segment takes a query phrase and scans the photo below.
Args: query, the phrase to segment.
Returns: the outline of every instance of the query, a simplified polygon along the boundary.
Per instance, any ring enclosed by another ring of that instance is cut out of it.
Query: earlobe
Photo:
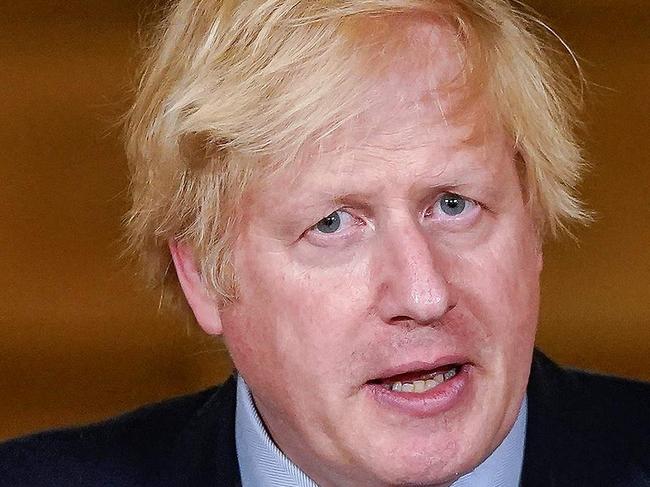
[[[220,315],[216,301],[210,294],[198,270],[190,248],[186,245],[170,240],[169,247],[175,270],[185,297],[192,310],[197,321],[203,330],[210,335],[220,335],[222,331]]]

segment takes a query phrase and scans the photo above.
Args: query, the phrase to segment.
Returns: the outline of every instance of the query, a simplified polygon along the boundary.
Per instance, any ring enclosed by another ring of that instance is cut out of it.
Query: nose
[[[412,223],[382,240],[377,267],[381,277],[377,295],[377,311],[385,323],[407,326],[433,326],[455,305],[450,286],[446,279],[446,259],[442,252],[437,252],[431,244],[431,236],[426,234],[416,222]]]

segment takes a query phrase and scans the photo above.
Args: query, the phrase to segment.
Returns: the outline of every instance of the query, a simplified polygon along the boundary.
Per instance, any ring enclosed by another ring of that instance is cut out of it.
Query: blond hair
[[[207,286],[223,301],[235,296],[235,278],[230,261],[243,193],[276,155],[296,151],[305,142],[329,134],[364,107],[361,102],[369,77],[364,77],[358,31],[365,19],[404,13],[427,13],[453,26],[466,52],[465,78],[494,99],[498,117],[516,144],[521,161],[522,181],[543,233],[556,233],[572,221],[587,219],[575,192],[582,164],[581,151],[575,139],[575,112],[579,99],[574,86],[552,60],[548,29],[530,13],[504,0],[181,0],[172,7],[162,23],[148,55],[134,105],[128,116],[126,147],[132,173],[132,207],[126,221],[130,245],[141,258],[150,281],[165,288],[179,288],[170,260],[168,241],[173,240],[189,244]]]

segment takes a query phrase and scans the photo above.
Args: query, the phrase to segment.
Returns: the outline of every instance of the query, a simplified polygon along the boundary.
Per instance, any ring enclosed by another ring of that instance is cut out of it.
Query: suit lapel
[[[650,485],[650,481],[641,469],[640,464],[628,448],[620,446],[622,433],[616,427],[609,429],[611,405],[603,410],[602,396],[615,396],[618,390],[607,390],[607,381],[598,378],[596,383],[588,374],[563,370],[537,350],[534,355],[528,389],[528,424],[521,486],[526,487],[574,487],[579,485],[617,487],[644,486]],[[622,395],[619,400],[624,404],[627,399]]]
[[[236,452],[235,435],[236,380],[231,376],[203,406],[183,430],[179,436],[169,465],[165,466],[164,485],[168,486],[215,487],[239,487],[241,483]]]
[[[540,352],[536,350],[534,354],[529,382],[527,390],[528,400],[528,414],[525,451],[521,487],[556,487],[560,485],[556,470],[558,456],[561,449],[561,429],[558,421],[560,400],[557,374],[557,367]]]

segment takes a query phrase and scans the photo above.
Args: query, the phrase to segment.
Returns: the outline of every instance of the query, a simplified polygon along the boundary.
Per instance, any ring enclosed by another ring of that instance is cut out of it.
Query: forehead
[[[363,110],[349,120],[339,129],[325,137],[306,144],[298,161],[313,158],[314,154],[325,154],[333,151],[358,150],[371,145],[398,150],[427,143],[435,143],[448,146],[459,143],[478,144],[501,130],[493,122],[487,96],[480,95],[467,72],[466,52],[456,30],[445,21],[428,15],[400,14],[369,20],[360,27],[357,34],[365,38],[361,45],[366,63],[358,68],[365,71],[364,77],[370,80],[364,97]]]
[[[413,124],[426,126],[446,121],[466,108],[464,101],[469,99],[469,87],[465,80],[465,49],[459,41],[457,34],[447,23],[427,16],[397,15],[386,18],[368,21],[361,32],[368,32],[367,39],[363,47],[366,53],[366,76],[371,79],[369,92],[365,95],[366,109],[349,125],[364,126],[367,130],[380,129],[387,121],[387,114],[397,124],[406,122],[411,129]],[[348,134],[351,127],[347,126],[344,131]]]
[[[397,174],[405,177],[418,176],[434,166],[452,178],[455,169],[476,174],[489,172],[491,168],[482,164],[490,152],[506,152],[510,144],[501,127],[494,123],[487,104],[481,97],[473,97],[464,81],[465,53],[456,33],[447,23],[428,17],[400,15],[371,20],[359,30],[359,35],[366,35],[364,46],[369,64],[367,76],[372,78],[368,92],[364,94],[365,109],[347,121],[338,129],[325,137],[311,141],[303,146],[297,157],[279,171],[284,188],[277,196],[284,197],[288,188],[300,189],[318,179],[324,191],[331,185],[333,192],[342,181],[349,186],[363,186],[366,174],[379,166],[397,166]],[[265,187],[272,193],[277,187],[277,183]],[[351,174],[364,177],[350,179]]]

